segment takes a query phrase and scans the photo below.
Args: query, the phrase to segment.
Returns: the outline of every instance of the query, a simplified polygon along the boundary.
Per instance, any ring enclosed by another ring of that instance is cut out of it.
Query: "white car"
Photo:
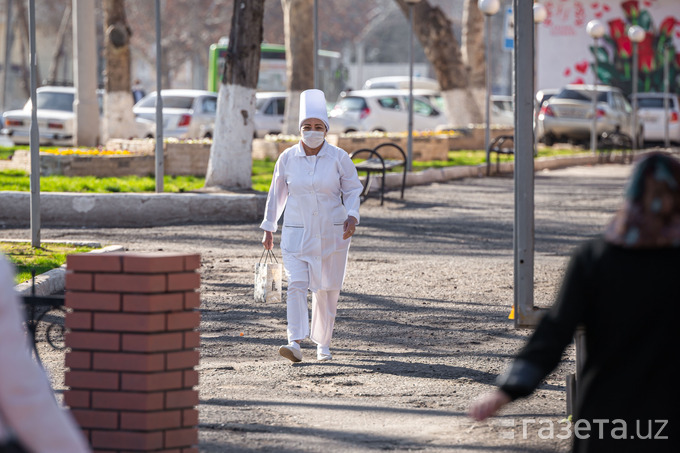
[[[73,146],[74,114],[73,104],[75,96],[75,87],[43,86],[36,89],[39,141],[40,145]],[[21,110],[14,110],[3,113],[3,127],[2,132],[16,145],[26,145],[30,143],[30,130],[32,110],[32,104],[30,98]],[[99,113],[102,114],[102,90],[98,90]]]
[[[665,110],[664,102],[665,94],[661,92],[637,93],[638,120],[644,123],[644,141],[665,141]],[[669,110],[668,119],[668,134],[670,142],[680,143],[680,107],[678,97],[673,94],[668,94],[668,101]]]
[[[183,139],[200,138],[211,138],[216,115],[217,99],[217,94],[211,91],[188,89],[169,89],[161,91],[163,120],[163,135],[165,139],[170,137]],[[134,105],[133,110],[135,116],[155,123],[156,117],[156,104],[157,92],[153,91]],[[155,128],[150,128],[154,131],[151,137],[155,136]]]
[[[403,132],[408,131],[408,110],[409,90],[377,89],[344,92],[329,115],[330,132],[337,134],[360,131]],[[435,130],[440,126],[444,126],[448,122],[446,116],[435,107],[424,97],[414,96],[413,111],[413,129],[421,131],[426,130]]]
[[[287,96],[285,92],[256,92],[256,103],[254,120],[255,128],[255,138],[261,138],[269,134],[280,134],[283,128],[285,107]]]
[[[409,76],[384,76],[367,79],[362,89],[408,89],[411,81]],[[423,89],[439,91],[439,85],[437,81],[433,79],[419,76],[413,76],[413,89]]]

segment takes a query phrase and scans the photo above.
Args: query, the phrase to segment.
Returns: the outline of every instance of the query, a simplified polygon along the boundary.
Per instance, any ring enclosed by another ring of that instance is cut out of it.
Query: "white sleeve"
[[[339,160],[341,173],[340,176],[340,181],[343,198],[343,202],[347,211],[348,216],[352,216],[356,218],[358,224],[360,221],[360,216],[359,212],[360,202],[360,196],[363,189],[363,185],[359,179],[356,167],[345,151],[341,151]]]
[[[272,181],[269,190],[264,213],[264,219],[259,227],[266,231],[276,232],[278,227],[278,221],[284,210],[288,196],[288,190],[285,178],[285,164],[284,160],[287,160],[283,153],[277,161],[273,173]]]
[[[70,413],[58,406],[46,375],[31,356],[27,336],[22,326],[23,316],[18,295],[14,290],[14,274],[10,264],[0,254],[0,411],[3,421],[15,434],[19,440],[28,450],[36,452],[65,453],[91,452],[82,432],[73,419]]]

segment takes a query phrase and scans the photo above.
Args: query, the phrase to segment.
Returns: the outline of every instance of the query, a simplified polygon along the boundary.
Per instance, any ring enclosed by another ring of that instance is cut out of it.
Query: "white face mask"
[[[320,147],[323,143],[325,138],[325,132],[321,131],[313,131],[302,131],[302,140],[304,144],[313,149]]]

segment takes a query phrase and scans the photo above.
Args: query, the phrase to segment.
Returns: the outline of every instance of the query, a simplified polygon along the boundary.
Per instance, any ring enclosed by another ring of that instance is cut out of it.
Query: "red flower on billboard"
[[[615,40],[617,40],[626,34],[624,21],[621,19],[617,19],[609,21],[610,33],[611,37]]]
[[[636,20],[639,16],[640,11],[639,6],[639,2],[636,0],[630,0],[622,3],[621,5],[627,18],[635,23]]]
[[[678,22],[674,17],[670,16],[666,18],[665,18],[661,24],[659,29],[661,33],[665,35],[671,37],[672,33],[674,27]]]
[[[655,51],[653,47],[654,43],[654,33],[647,32],[643,41],[638,44],[638,68],[646,72],[650,72],[655,69]]]

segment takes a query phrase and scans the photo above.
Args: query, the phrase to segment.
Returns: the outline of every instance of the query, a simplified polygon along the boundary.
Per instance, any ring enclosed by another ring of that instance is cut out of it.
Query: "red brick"
[[[194,445],[198,443],[198,428],[186,428],[184,429],[172,430],[168,430],[164,432],[165,438],[165,447],[179,447],[190,446]]]
[[[180,370],[173,372],[151,373],[123,373],[121,379],[121,386],[122,390],[131,391],[154,391],[176,389],[181,389],[183,386],[183,374]]]
[[[112,411],[86,410],[87,409],[72,409],[71,412],[78,423],[83,428],[118,429],[118,412]]]
[[[67,269],[72,271],[93,272],[121,272],[122,268],[122,254],[106,253],[82,253],[80,254],[67,255]]]
[[[200,324],[200,313],[197,311],[184,311],[186,312],[170,313],[167,314],[167,330],[171,331],[182,330],[192,330],[198,328]]]
[[[92,408],[98,409],[119,410],[145,411],[163,410],[164,396],[163,392],[108,392],[96,391],[92,393]]]
[[[151,274],[147,275],[139,274],[95,274],[94,279],[94,288],[96,291],[109,292],[132,293],[161,293],[166,291],[166,282],[167,278],[165,274]]]
[[[167,276],[167,291],[182,291],[196,289],[200,288],[200,274],[195,272],[183,272],[181,273],[169,273]]]
[[[93,430],[91,434],[91,439],[92,447],[97,450],[104,449],[123,449],[147,451],[160,449],[163,445],[163,436],[162,432],[143,432],[121,431],[101,431]]]
[[[144,254],[128,254],[124,257],[123,262],[124,273],[157,273],[180,272],[184,270],[184,255],[161,253],[146,253]]]
[[[200,293],[195,291],[189,291],[184,293],[184,308],[188,310],[195,309],[200,307]]]
[[[198,447],[193,447],[191,448],[186,448],[182,449],[181,453],[199,453],[199,451]]]
[[[200,354],[198,350],[186,350],[188,351],[169,352],[167,353],[166,364],[166,370],[186,369],[190,369],[199,364]]]
[[[137,412],[121,412],[121,429],[126,429],[138,431],[150,431],[167,429],[172,428],[182,428],[182,412],[179,410],[163,411],[145,412],[141,413]]]
[[[186,408],[190,408],[196,406],[199,402],[199,396],[197,390],[180,390],[176,391],[167,391],[165,401],[165,409]]]
[[[98,370],[132,371],[139,372],[145,372],[162,371],[165,367],[165,355],[161,353],[155,354],[119,353],[114,353],[96,352],[93,356],[93,369]]]
[[[121,299],[120,294],[116,293],[86,292],[66,292],[65,299],[65,305],[69,308],[76,310],[105,311],[120,311],[121,303]]]
[[[186,427],[193,426],[197,426],[199,422],[199,411],[194,408],[190,409],[184,409],[182,412],[182,426]]]
[[[64,325],[67,329],[78,330],[92,330],[92,316],[91,312],[67,312],[65,318]]]
[[[71,408],[90,408],[91,398],[90,391],[86,390],[79,390],[69,389],[64,391],[64,404]]]
[[[191,349],[200,347],[200,332],[196,331],[184,332],[184,349]]]
[[[125,294],[123,297],[123,311],[127,312],[144,313],[164,312],[173,311],[180,311],[184,309],[183,293],[163,293],[161,294]]]
[[[194,387],[194,386],[198,385],[199,381],[199,374],[197,370],[185,370],[183,373],[183,387],[188,388]]]
[[[122,350],[130,352],[150,352],[173,351],[184,349],[184,335],[179,331],[174,333],[133,334],[122,334]]]
[[[119,377],[118,373],[112,372],[110,373],[94,371],[72,371],[65,371],[65,385],[73,388],[80,389],[116,390],[118,390],[119,382]]]
[[[65,366],[71,369],[89,370],[91,367],[91,353],[83,351],[67,351],[65,355]]]
[[[120,335],[116,333],[88,332],[80,331],[71,331],[65,333],[65,345],[75,350],[90,350],[113,351],[118,351],[120,348]]]
[[[93,279],[92,274],[88,273],[75,273],[67,271],[65,277],[65,289],[68,291],[92,291],[93,287]]]
[[[200,254],[190,254],[184,256],[184,271],[191,271],[199,269],[201,265],[201,258]]]
[[[98,331],[136,332],[161,332],[166,330],[166,314],[141,314],[119,313],[95,313],[94,318],[94,329]]]

